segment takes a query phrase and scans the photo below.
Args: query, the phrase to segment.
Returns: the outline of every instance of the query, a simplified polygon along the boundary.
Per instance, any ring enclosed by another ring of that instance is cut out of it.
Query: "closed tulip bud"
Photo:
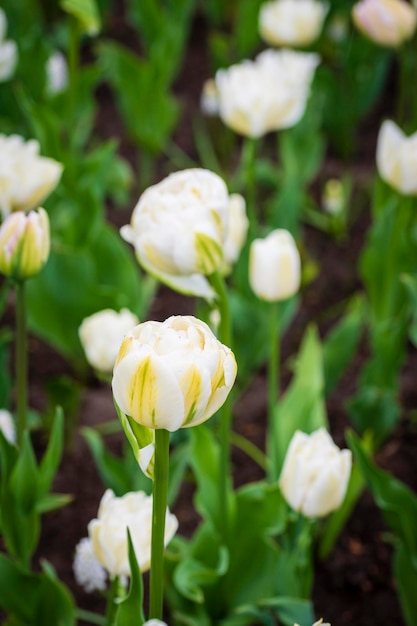
[[[349,481],[352,463],[350,450],[339,450],[326,430],[322,428],[309,435],[297,430],[289,444],[279,482],[284,497],[290,506],[295,510],[310,518],[325,516],[340,507],[344,499]]]
[[[26,142],[18,135],[5,136],[0,134],[0,212],[5,218],[10,212],[19,211],[26,211],[38,206],[45,197],[52,191],[59,181],[62,173],[62,165],[53,159],[40,156],[39,151],[40,147],[38,141],[32,140]]]
[[[113,369],[120,346],[125,335],[131,328],[137,325],[139,321],[136,315],[135,315],[127,309],[123,309],[119,312],[109,309],[105,309],[94,314],[84,319],[79,329],[79,336],[89,364],[98,371],[106,373],[111,373]]]
[[[97,517],[88,523],[88,531],[95,555],[100,563],[107,571],[111,578],[118,576],[130,576],[130,568],[128,554],[128,546],[127,529],[129,529],[136,557],[139,567],[142,573],[150,568],[152,527],[152,506],[153,498],[141,491],[137,492],[130,492],[121,497],[116,497],[112,490],[107,490],[104,494],[100,503]],[[178,527],[178,519],[166,509],[164,545],[166,546],[175,534]]]
[[[200,424],[210,418],[224,403],[235,381],[237,368],[234,356],[229,348],[220,343],[205,323],[191,316],[173,316],[162,322],[149,321],[137,326],[128,333],[121,346],[114,369],[112,386],[115,400],[121,411],[139,424],[150,429],[165,429],[172,432],[184,428]]]
[[[218,96],[219,116],[225,124],[241,135],[257,138],[269,132],[294,126],[303,116],[309,95],[311,82],[320,59],[318,55],[290,50],[271,50],[264,50],[254,61],[247,60],[217,72],[215,78]]]
[[[417,195],[417,133],[407,137],[395,123],[387,119],[382,125],[378,136],[376,160],[379,173],[382,179],[392,186],[396,190],[405,195]]]
[[[307,46],[316,40],[320,34],[326,14],[328,10],[328,6],[318,0],[274,0],[262,4],[259,15],[259,29],[261,37],[269,44],[275,46],[287,46],[292,47]]]
[[[121,230],[122,237],[134,246],[139,263],[151,274],[174,289],[184,293],[212,298],[214,293],[205,277],[220,269],[223,262],[223,246],[227,230],[229,197],[225,183],[219,176],[207,170],[196,168],[182,171],[172,174],[159,183],[147,189],[140,198],[133,212],[130,226],[124,226]]]
[[[10,79],[14,72],[18,58],[18,52],[16,43],[10,40],[6,40],[7,22],[6,16],[3,10],[0,8],[0,82],[4,82]]]
[[[294,239],[288,231],[281,229],[273,230],[265,239],[256,239],[251,243],[249,261],[249,281],[252,289],[259,298],[271,302],[285,300],[296,294],[300,286],[301,268],[300,257]]]
[[[332,215],[340,214],[343,211],[345,203],[345,193],[343,183],[338,179],[329,179],[326,183],[323,190],[322,201],[323,207],[326,212]]]
[[[49,256],[50,244],[50,232],[48,215],[42,207],[36,211],[32,211],[28,214],[21,212],[14,213],[8,216],[0,227],[0,273],[20,281],[35,275],[44,267]]]
[[[246,203],[244,198],[239,194],[230,194],[229,203],[229,216],[227,233],[224,245],[224,265],[223,269],[224,273],[230,272],[233,265],[237,260],[244,244],[246,240],[249,222],[246,212]]]
[[[417,12],[410,4],[402,0],[363,0],[354,5],[352,12],[353,21],[359,30],[373,41],[383,46],[392,47],[397,47],[414,34],[417,22]]]

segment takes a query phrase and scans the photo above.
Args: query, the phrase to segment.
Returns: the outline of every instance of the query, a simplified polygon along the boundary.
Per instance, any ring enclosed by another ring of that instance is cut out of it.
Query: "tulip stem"
[[[249,221],[249,232],[256,236],[257,230],[257,221],[258,223],[256,208],[256,181],[255,170],[256,154],[257,140],[252,138],[246,138],[243,144],[241,161],[242,159],[242,168],[244,176],[244,184],[246,200],[247,213]]]
[[[269,425],[266,445],[268,458],[269,470],[269,478],[271,482],[276,481],[278,477],[277,441],[279,436],[276,411],[279,394],[280,360],[280,320],[281,314],[279,301],[270,304],[270,330],[268,373],[267,379],[268,391],[268,425]]]
[[[118,598],[119,584],[119,577],[115,576],[111,581],[109,591],[107,598],[106,614],[105,619],[105,626],[113,626],[115,618],[117,605],[116,602]]]
[[[162,619],[163,607],[163,558],[168,485],[169,471],[169,431],[162,429],[155,429],[155,458],[153,492],[152,531],[151,557],[149,619]]]
[[[17,282],[16,293],[16,382],[17,398],[16,402],[17,406],[17,437],[18,445],[21,446],[24,433],[27,427],[27,339],[26,316],[26,309],[25,286],[24,281]]]

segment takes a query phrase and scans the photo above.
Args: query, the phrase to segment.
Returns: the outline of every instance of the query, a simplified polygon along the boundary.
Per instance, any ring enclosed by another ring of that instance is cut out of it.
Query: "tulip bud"
[[[397,125],[392,121],[386,120],[382,125],[378,136],[376,160],[379,173],[381,178],[402,194],[409,195],[417,195],[417,132],[407,138]]]
[[[417,22],[417,12],[411,5],[402,0],[362,0],[353,6],[352,13],[353,21],[359,30],[373,41],[381,45],[389,47],[397,47],[412,36],[415,30]]]
[[[89,364],[98,371],[106,373],[111,373],[113,369],[120,346],[126,333],[139,322],[137,316],[132,313],[127,309],[122,309],[119,313],[110,309],[105,309],[94,314],[84,319],[79,329],[79,336]]]
[[[272,0],[261,5],[259,16],[259,30],[261,36],[269,45],[294,47],[301,46],[307,46],[316,40],[322,29],[324,19],[328,10],[328,6],[317,0]]]
[[[32,211],[28,214],[21,212],[14,213],[8,216],[0,227],[0,272],[17,280],[23,280],[37,274],[45,265],[49,255],[50,243],[49,219],[47,213],[42,207],[36,211]]]
[[[252,289],[259,298],[270,302],[284,300],[294,295],[298,291],[300,284],[301,266],[300,257],[294,239],[288,231],[281,229],[273,230],[265,239],[256,239],[251,243],[249,261],[249,281]]]
[[[134,245],[138,261],[151,274],[174,289],[184,293],[212,298],[213,291],[205,277],[220,269],[223,262],[223,245],[227,230],[229,197],[225,183],[219,176],[207,170],[196,168],[173,173],[158,184],[147,189],[142,195],[133,212],[131,226],[124,226],[120,231],[123,238]]]
[[[118,576],[130,576],[130,568],[128,556],[128,548],[127,529],[129,529],[136,557],[139,567],[142,573],[150,568],[152,525],[152,496],[148,496],[143,492],[130,492],[121,497],[116,497],[112,490],[107,490],[104,494],[100,503],[97,517],[88,523],[88,531],[95,555],[104,568],[108,571],[111,578]],[[164,546],[166,546],[175,534],[178,527],[178,519],[166,509]]]
[[[4,11],[0,8],[0,82],[4,82],[10,79],[14,72],[18,58],[18,52],[16,42],[9,40],[5,40],[7,28],[7,20]]]
[[[205,323],[191,316],[173,316],[162,322],[149,321],[135,327],[124,339],[115,364],[112,384],[115,401],[122,412],[139,424],[150,429],[162,428],[171,431],[200,424],[210,418],[224,403],[234,383],[237,368],[234,356],[229,348],[220,343]]]
[[[12,444],[16,444],[16,428],[14,420],[12,414],[8,411],[4,409],[0,409],[0,430],[7,441]]]
[[[48,95],[52,96],[66,90],[68,86],[68,68],[65,56],[57,49],[49,58],[47,62],[46,69],[47,86],[46,88]]]
[[[322,428],[309,435],[297,430],[290,443],[285,459],[279,482],[284,497],[292,508],[305,516],[311,518],[324,516],[340,507],[344,499],[351,472],[351,451],[346,449],[341,450],[336,446],[326,430]]]
[[[331,215],[335,215],[339,214],[343,211],[345,200],[345,196],[343,184],[339,179],[329,179],[325,184],[323,191],[322,202],[324,210]]]

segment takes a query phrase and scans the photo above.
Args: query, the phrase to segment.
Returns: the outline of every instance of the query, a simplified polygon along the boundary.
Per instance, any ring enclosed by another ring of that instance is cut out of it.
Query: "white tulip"
[[[73,570],[75,579],[78,584],[84,588],[86,592],[91,592],[97,590],[104,590],[106,587],[106,572],[104,568],[98,560],[95,554],[91,540],[85,536],[76,546],[73,564]]]
[[[16,428],[14,420],[12,414],[8,411],[4,409],[0,409],[0,430],[7,441],[12,444],[16,444]]]
[[[288,231],[281,229],[273,230],[265,239],[256,239],[251,243],[249,261],[249,281],[252,289],[259,298],[270,302],[284,300],[294,295],[298,290],[300,285],[301,269],[300,257],[294,239]]]
[[[305,516],[311,518],[324,516],[340,507],[344,499],[349,481],[352,461],[350,449],[339,450],[326,430],[322,428],[309,435],[297,430],[290,443],[279,480],[279,485],[286,500],[291,507]]]
[[[417,14],[416,9],[406,2],[402,0],[362,0],[353,6],[352,13],[353,21],[359,30],[373,41],[381,45],[389,47],[396,47],[402,44],[406,40],[412,37],[416,28],[417,22]]]
[[[317,39],[321,32],[324,20],[328,10],[328,5],[318,0],[272,0],[261,5],[259,16],[259,29],[261,37],[270,45],[295,47],[300,46],[307,46]]]
[[[0,134],[0,212],[5,218],[10,212],[19,211],[25,211],[38,206],[42,200],[52,191],[59,181],[62,173],[62,165],[53,159],[39,156],[40,145],[35,139],[25,142],[23,138],[17,135],[6,136]]]
[[[120,346],[126,333],[139,323],[138,317],[127,309],[123,309],[119,312],[109,309],[105,309],[94,314],[84,319],[79,329],[79,336],[88,361],[91,366],[100,372],[110,373],[113,369]]]
[[[206,277],[220,268],[223,262],[223,246],[227,230],[229,196],[224,182],[219,176],[207,170],[197,168],[182,171],[172,174],[159,183],[147,189],[140,198],[133,212],[130,226],[124,226],[120,231],[123,238],[134,245],[139,263],[151,274],[171,287],[181,292],[210,298],[214,295]]]
[[[94,552],[98,560],[107,571],[111,577],[120,576],[130,576],[130,568],[128,556],[128,548],[127,529],[129,529],[138,565],[142,573],[150,568],[152,525],[152,496],[148,496],[143,492],[130,492],[121,497],[116,497],[112,490],[106,490],[100,503],[97,518],[90,521],[88,525],[88,531]],[[175,534],[178,527],[178,519],[167,509],[166,513],[164,545],[166,546]]]
[[[259,54],[254,61],[247,60],[216,73],[215,79],[218,93],[219,114],[223,122],[242,135],[257,138],[269,132],[293,126],[300,120],[304,113],[314,72],[320,60],[319,55],[288,50],[274,50],[270,49]]]
[[[223,248],[224,260],[224,269],[226,273],[231,270],[232,265],[236,262],[246,239],[249,226],[249,221],[246,212],[246,203],[244,197],[237,193],[229,195],[229,217],[227,233]]]
[[[184,427],[195,426],[209,419],[224,403],[234,383],[237,370],[235,358],[230,349],[219,342],[207,324],[191,316],[173,316],[162,322],[149,321],[135,327],[123,340],[114,369],[112,386],[115,400],[121,411],[143,426],[152,429],[162,428],[172,432]]]
[[[46,67],[47,87],[47,91],[49,95],[54,95],[63,91],[68,87],[68,68],[65,56],[59,51],[55,51],[48,59]]]
[[[10,79],[14,72],[18,58],[18,52],[16,43],[14,41],[6,40],[5,39],[7,28],[7,20],[4,11],[0,8],[0,82],[4,82]]]
[[[417,195],[417,132],[407,138],[401,130],[393,121],[386,120],[382,125],[378,135],[376,161],[379,173],[382,178],[394,188],[401,193],[407,195]]]

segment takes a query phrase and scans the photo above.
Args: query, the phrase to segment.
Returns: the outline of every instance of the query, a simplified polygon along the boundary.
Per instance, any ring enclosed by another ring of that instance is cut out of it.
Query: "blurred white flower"
[[[59,51],[54,51],[49,58],[46,66],[47,88],[47,94],[54,95],[63,91],[68,87],[68,68],[65,56]]]
[[[224,264],[223,269],[226,273],[231,271],[232,266],[237,260],[239,256],[246,239],[249,226],[249,221],[246,212],[246,203],[244,198],[240,194],[234,193],[229,196],[229,215],[227,233],[223,248]]]
[[[321,32],[324,20],[328,10],[328,5],[318,0],[272,0],[261,5],[259,16],[259,29],[261,37],[270,45],[295,47],[300,46],[307,46],[317,39]]]
[[[416,9],[407,2],[400,0],[362,0],[353,6],[352,13],[353,22],[359,30],[373,41],[381,45],[389,47],[396,47],[402,44],[406,40],[412,37],[415,31],[417,23],[417,14]]]
[[[25,141],[21,136],[15,135],[7,136],[0,134],[0,212],[4,218],[11,212],[20,210],[25,211],[39,206],[41,202],[54,188],[58,183],[62,173],[63,166],[53,159],[40,156],[39,152],[40,148],[39,143],[35,140]]]
[[[152,619],[147,621],[142,625],[145,626],[166,626],[168,625],[164,622],[158,619]],[[325,624],[324,626],[326,626]]]
[[[131,225],[123,226],[120,232],[122,237],[134,246],[139,263],[151,274],[172,288],[180,292],[210,298],[214,295],[206,277],[220,268],[223,262],[223,247],[227,230],[229,197],[225,183],[218,175],[208,170],[196,168],[173,173],[159,183],[148,188],[141,196],[132,214]]]
[[[340,450],[335,444],[329,434],[323,427],[309,435],[300,431],[296,431],[288,448],[279,480],[279,484],[284,497],[290,506],[295,510],[310,518],[325,516],[340,507],[344,499],[350,476],[352,462],[350,449]]]
[[[377,167],[381,178],[391,185],[395,189],[401,193],[407,195],[417,195],[417,132],[410,136],[406,136],[400,128],[392,120],[385,120],[382,125],[378,135],[376,157]]]
[[[94,314],[84,319],[79,329],[79,336],[88,361],[91,366],[97,370],[106,373],[111,373],[121,344],[126,333],[139,323],[137,316],[127,309],[123,309],[119,312],[109,309],[105,309]]]
[[[18,52],[16,42],[9,40],[5,40],[7,29],[7,20],[4,12],[0,7],[0,82],[5,82],[13,75],[18,59]]]
[[[96,557],[111,576],[130,576],[130,568],[128,556],[128,548],[127,529],[129,528],[136,558],[140,569],[143,572],[149,569],[151,553],[152,517],[152,497],[141,491],[137,492],[130,492],[121,497],[116,497],[112,490],[106,490],[101,500],[97,518],[90,521],[88,525],[88,531]],[[166,546],[175,534],[178,527],[178,519],[166,509],[166,517],[164,542]]]
[[[201,95],[200,104],[201,109],[204,114],[208,116],[213,116],[217,115],[219,110],[218,101],[218,94],[216,84],[214,79],[207,79],[204,84]]]
[[[291,297],[298,291],[300,285],[301,269],[300,256],[293,237],[289,232],[283,229],[276,229],[263,239],[256,239],[251,243],[249,261],[249,281],[252,289],[259,298],[270,302],[281,301]]]
[[[14,420],[12,414],[8,411],[4,409],[0,409],[0,429],[3,435],[8,442],[12,444],[16,444],[16,428]]]
[[[73,564],[73,570],[76,582],[88,592],[96,590],[104,590],[106,587],[106,580],[107,576],[104,568],[98,560],[94,552],[91,540],[85,536],[76,546]]]
[[[216,73],[215,79],[218,92],[219,114],[223,122],[242,135],[257,138],[269,132],[294,126],[303,116],[310,91],[310,85],[320,58],[317,54],[299,52],[291,50],[276,50],[268,49],[259,54],[254,61],[247,60]]]

